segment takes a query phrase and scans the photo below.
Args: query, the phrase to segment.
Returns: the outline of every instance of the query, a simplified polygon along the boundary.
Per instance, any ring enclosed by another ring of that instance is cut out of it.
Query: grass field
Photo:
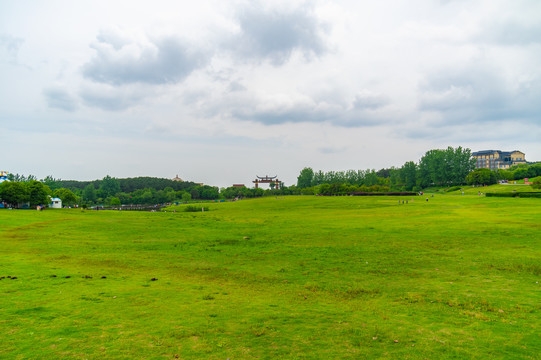
[[[1,210],[0,219],[0,358],[15,359],[350,359],[538,359],[541,352],[541,203],[540,199],[488,198],[471,195],[457,196],[437,195],[428,197],[305,197],[266,198],[228,203],[205,204],[210,211],[191,213],[178,211],[162,213],[65,210],[29,211]]]

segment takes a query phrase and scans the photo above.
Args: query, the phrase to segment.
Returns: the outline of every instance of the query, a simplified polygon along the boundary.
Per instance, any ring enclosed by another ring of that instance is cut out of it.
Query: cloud
[[[77,102],[75,98],[71,96],[68,92],[63,89],[59,88],[49,88],[44,90],[43,89],[43,94],[47,103],[49,107],[64,110],[70,112],[77,110]]]
[[[342,104],[321,100],[317,101],[308,96],[300,94],[290,95],[282,94],[260,98],[253,98],[248,102],[254,106],[246,106],[243,101],[239,101],[229,109],[231,117],[238,120],[258,122],[267,125],[272,125],[292,123],[320,123],[325,122],[340,127],[361,127],[378,125],[391,121],[390,113],[378,110],[389,102],[384,96],[366,104],[364,108],[359,106],[359,97],[355,101],[355,105],[350,105],[346,107]]]
[[[507,79],[495,69],[485,68],[481,65],[455,71],[445,71],[427,76],[419,94],[419,110],[439,113],[444,123],[452,122],[456,123],[479,122],[512,121],[538,122],[538,115],[541,111],[541,105],[538,100],[541,96],[541,78],[533,76],[524,78],[514,77]]]
[[[97,37],[97,41],[90,46],[96,51],[95,57],[83,66],[83,76],[96,82],[110,84],[116,86],[137,83],[142,83],[154,85],[176,83],[180,82],[207,62],[208,56],[174,36],[169,36],[151,39],[145,39],[137,41],[112,31],[102,31]]]
[[[494,23],[487,26],[484,30],[475,40],[479,40],[485,42],[505,46],[521,46],[535,44],[541,44],[541,26],[539,23],[531,24],[525,24],[514,21],[505,21],[507,22]]]
[[[382,108],[390,103],[390,99],[386,96],[368,91],[367,90],[363,90],[356,95],[353,105],[355,109],[364,110],[374,110]]]
[[[474,120],[491,120],[495,112],[500,112],[505,108],[507,100],[506,85],[503,79],[494,71],[476,66],[457,70],[444,70],[428,75],[421,86],[419,108],[423,111],[435,111],[449,117],[454,121],[467,122]],[[461,119],[455,115],[461,115]]]
[[[275,65],[280,65],[286,62],[294,51],[299,51],[306,57],[323,55],[328,50],[322,37],[326,32],[326,28],[314,15],[310,6],[303,6],[293,9],[265,9],[260,6],[253,5],[242,9],[237,15],[240,33],[234,37],[230,44],[231,48],[236,52],[236,56],[244,58],[262,60],[269,60]]]
[[[8,34],[0,34],[0,62],[6,62],[12,64],[17,64],[18,51],[24,42],[24,39],[17,37],[12,36]]]
[[[87,86],[82,89],[79,94],[85,105],[98,108],[109,111],[121,111],[137,105],[144,101],[145,97],[153,95],[140,89],[131,87],[122,87],[118,88],[108,85],[99,85],[97,86]]]

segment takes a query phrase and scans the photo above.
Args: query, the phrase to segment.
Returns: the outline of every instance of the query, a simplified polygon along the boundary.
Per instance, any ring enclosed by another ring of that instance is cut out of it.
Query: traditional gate
[[[264,177],[260,177],[256,175],[256,179],[252,182],[255,184],[255,188],[258,188],[260,183],[273,183],[275,184],[275,188],[278,189],[280,188],[280,182],[277,178],[277,176],[271,177],[268,176],[268,175]]]

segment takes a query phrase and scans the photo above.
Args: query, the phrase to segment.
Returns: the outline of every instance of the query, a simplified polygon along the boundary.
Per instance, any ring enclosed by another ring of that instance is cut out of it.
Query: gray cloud
[[[538,23],[529,25],[516,22],[506,22],[500,23],[492,24],[484,29],[484,31],[480,34],[476,40],[501,45],[509,46],[537,44],[541,44],[541,24]]]
[[[472,68],[455,71],[445,71],[427,76],[424,83],[421,87],[419,108],[423,111],[435,111],[451,117],[455,120],[459,120],[458,114],[462,117],[461,121],[488,120],[496,113],[500,113],[506,107],[507,97],[505,90],[505,83],[496,73],[478,68]]]
[[[237,51],[237,55],[245,58],[268,59],[275,65],[280,65],[288,60],[293,51],[297,50],[307,57],[324,54],[327,50],[322,36],[326,31],[325,26],[311,13],[311,9],[307,5],[293,10],[266,10],[253,6],[245,8],[238,14],[238,19],[241,30],[240,34],[233,39],[231,47]]]
[[[18,52],[21,46],[24,42],[24,39],[16,37],[6,34],[0,34],[0,61],[7,62],[12,64],[17,62],[17,58]]]
[[[191,72],[200,67],[208,60],[207,56],[192,48],[174,37],[166,37],[149,41],[143,44],[133,42],[116,35],[102,32],[97,38],[97,42],[92,45],[96,52],[96,56],[83,67],[83,74],[87,78],[100,83],[110,84],[115,86],[134,83],[159,84],[178,83],[188,76]]]
[[[58,88],[50,88],[43,90],[43,94],[47,103],[49,107],[63,110],[71,112],[77,110],[77,102],[75,98],[71,96],[68,92],[62,89]]]
[[[319,123],[326,122],[341,127],[355,127],[372,126],[389,122],[388,114],[376,112],[369,110],[361,110],[354,108],[349,109],[338,104],[323,102],[305,101],[283,104],[274,104],[270,105],[261,100],[251,100],[256,106],[250,107],[239,104],[231,109],[230,113],[232,117],[240,120],[258,122],[267,125],[271,125],[291,123]]]
[[[121,111],[139,104],[145,97],[141,94],[135,93],[126,89],[121,89],[117,91],[114,89],[109,89],[105,91],[102,89],[90,89],[89,88],[81,90],[80,95],[85,105],[98,108],[109,111]]]
[[[495,70],[482,69],[478,66],[454,72],[445,72],[429,75],[421,88],[419,95],[419,109],[424,113],[436,114],[437,119],[426,125],[429,133],[435,129],[477,124],[486,126],[487,123],[497,124],[520,122],[524,124],[538,124],[541,111],[541,78],[529,78],[522,80],[515,78],[506,80]],[[418,134],[414,136],[423,136]]]

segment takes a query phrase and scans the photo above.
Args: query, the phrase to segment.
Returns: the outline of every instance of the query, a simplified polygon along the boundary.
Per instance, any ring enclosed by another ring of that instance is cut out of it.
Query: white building
[[[62,200],[59,198],[51,198],[51,203],[49,205],[50,208],[62,208]]]

